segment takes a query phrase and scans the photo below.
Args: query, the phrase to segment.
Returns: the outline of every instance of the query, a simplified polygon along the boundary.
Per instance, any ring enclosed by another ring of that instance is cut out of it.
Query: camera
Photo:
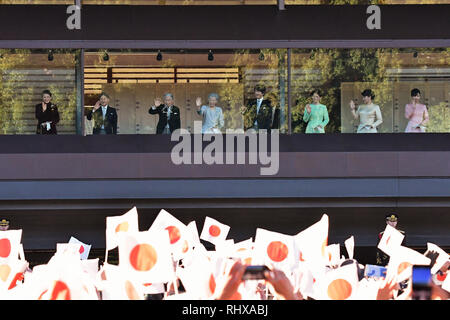
[[[265,274],[264,276],[265,271],[269,271],[268,267],[264,265],[256,265],[252,266],[247,266],[242,278],[242,280],[258,280],[265,279]]]
[[[431,271],[429,266],[420,266],[414,265],[412,272],[412,300],[431,300],[431,286],[432,280]]]

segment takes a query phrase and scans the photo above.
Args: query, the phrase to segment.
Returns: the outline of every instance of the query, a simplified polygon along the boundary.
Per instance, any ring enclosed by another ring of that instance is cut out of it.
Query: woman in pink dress
[[[411,103],[405,105],[405,116],[409,121],[406,127],[405,132],[409,132],[418,133],[425,132],[426,128],[425,125],[428,121],[429,117],[427,109],[425,105],[419,103],[421,95],[419,89],[413,89],[411,92],[411,96],[412,98]]]

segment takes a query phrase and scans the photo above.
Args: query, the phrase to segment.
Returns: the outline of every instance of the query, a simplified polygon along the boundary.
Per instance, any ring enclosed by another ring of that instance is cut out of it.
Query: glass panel
[[[290,5],[368,5],[372,4],[381,5],[393,5],[416,4],[450,4],[450,0],[285,0],[285,4]]]
[[[17,50],[0,49],[0,134],[34,134],[38,131],[44,131],[41,133],[48,133],[55,131],[59,134],[76,134],[76,65],[79,51],[15,49]],[[48,114],[51,109],[43,115],[36,113],[37,108],[43,101],[43,90],[51,90],[51,101],[56,107],[56,111],[53,107],[53,115]],[[46,124],[41,127],[38,123],[51,121],[51,117],[56,122],[56,114],[60,117],[54,129],[53,124],[48,132]]]
[[[218,93],[219,99],[217,104],[222,110],[224,123],[221,131],[244,128],[245,117],[241,113],[240,108],[255,97],[254,89],[258,84],[266,87],[265,99],[269,99],[273,108],[270,115],[270,127],[277,127],[286,133],[287,87],[286,75],[287,69],[286,50],[265,49],[259,50],[180,50],[111,51],[98,50],[85,53],[85,134],[93,134],[93,120],[87,119],[101,92],[107,92],[110,97],[110,104],[117,109],[118,121],[117,134],[142,134],[159,133],[163,124],[158,122],[160,114],[149,114],[149,109],[157,104],[154,99],[164,100],[164,94],[172,93],[174,97],[174,105],[179,108],[180,126],[190,132],[194,131],[194,121],[202,121],[202,116],[198,115],[197,98],[201,98],[200,107],[208,105],[208,98],[211,93]]]
[[[278,1],[274,0],[80,0],[83,5],[276,5]],[[35,5],[70,5],[74,4],[75,0],[0,0],[0,4]]]
[[[362,115],[355,119],[351,111],[350,102],[354,101],[356,108],[364,104],[362,92],[367,89],[371,89],[375,95],[373,103],[379,106],[382,122],[377,128],[376,132],[384,133],[393,132],[405,132],[409,123],[414,129],[407,131],[449,132],[448,103],[449,99],[450,49],[419,49],[333,49],[293,50],[292,57],[292,128],[294,133],[310,133],[312,122],[308,119],[312,114],[305,113],[306,105],[314,105],[310,93],[318,88],[321,92],[320,104],[327,106],[329,121],[325,128],[325,133],[352,133],[365,131],[362,127],[368,114],[364,111],[370,111],[376,115],[375,108],[362,106]],[[420,90],[420,99],[417,103],[427,106],[415,107],[413,114],[406,110],[413,108],[407,104],[412,104],[411,90],[416,88]],[[424,121],[428,112],[429,122]],[[416,127],[423,122],[422,128]]]

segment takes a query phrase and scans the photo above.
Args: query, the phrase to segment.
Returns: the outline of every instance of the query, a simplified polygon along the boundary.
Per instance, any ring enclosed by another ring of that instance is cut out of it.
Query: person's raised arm
[[[202,107],[202,101],[201,97],[197,97],[196,99],[197,113],[197,114],[201,115],[203,114]]]
[[[247,267],[240,262],[241,261],[236,261],[231,268],[223,283],[222,287],[216,289],[214,296],[214,300],[230,300],[237,291],[239,286],[242,282],[242,277]]]
[[[91,120],[94,112],[98,110],[100,106],[100,101],[97,101],[93,108],[87,115],[87,120]]]
[[[359,114],[358,110],[356,110],[356,106],[354,102],[353,101],[352,99],[350,102],[350,106],[351,112],[353,116],[353,117],[356,121],[357,118],[358,120]]]
[[[161,99],[160,98],[156,98],[154,101],[154,105],[149,109],[149,114],[156,114],[160,111],[158,109],[162,103]]]
[[[309,104],[308,103],[305,107],[303,118],[304,122],[308,122],[310,118],[311,112],[311,108]]]

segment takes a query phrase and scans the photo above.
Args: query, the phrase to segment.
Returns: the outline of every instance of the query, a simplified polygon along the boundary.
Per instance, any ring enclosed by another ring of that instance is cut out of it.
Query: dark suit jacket
[[[58,109],[57,106],[50,102],[47,106],[45,113],[42,108],[42,103],[36,104],[35,109],[35,116],[38,121],[36,134],[57,134],[56,124],[60,121]],[[51,121],[50,128],[48,132],[46,128],[42,127],[41,124],[48,121]]]
[[[97,134],[101,132],[100,131],[103,124],[104,128],[107,134],[117,134],[117,124],[118,118],[117,114],[116,109],[108,105],[106,112],[105,119],[103,119],[102,107],[98,108],[95,112],[92,109],[87,115],[87,119],[90,120],[93,118],[94,120],[93,134]]]
[[[163,131],[167,124],[168,122],[169,126],[169,129],[171,133],[175,130],[180,128],[181,127],[180,120],[180,111],[178,107],[174,106],[171,107],[171,112],[169,122],[167,119],[167,112],[164,104],[160,105],[154,109],[150,108],[149,110],[149,114],[158,114],[159,116],[159,120],[157,126],[156,134],[162,134]]]
[[[254,122],[257,121],[258,129],[265,129],[270,130],[272,123],[272,108],[270,100],[263,99],[260,108],[258,115],[257,112],[257,99],[252,99],[247,102],[246,109],[243,113],[244,117],[244,129],[245,131],[249,129],[254,127]]]

